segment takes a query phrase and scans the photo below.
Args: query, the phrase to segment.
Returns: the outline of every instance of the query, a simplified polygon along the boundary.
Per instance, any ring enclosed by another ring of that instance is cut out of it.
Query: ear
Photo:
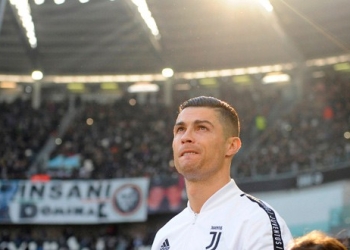
[[[227,140],[227,148],[225,157],[226,156],[231,157],[235,155],[239,150],[241,147],[241,141],[239,137],[229,137]]]

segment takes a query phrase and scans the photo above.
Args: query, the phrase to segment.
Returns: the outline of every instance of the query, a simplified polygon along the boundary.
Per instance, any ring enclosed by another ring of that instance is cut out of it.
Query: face
[[[188,107],[181,111],[177,118],[174,128],[173,150],[175,166],[178,172],[184,176],[187,180],[198,181],[229,173],[231,158],[234,152],[232,147],[234,138],[239,139],[235,137],[226,138],[224,135],[224,130],[219,118],[219,113],[212,108],[202,107]]]

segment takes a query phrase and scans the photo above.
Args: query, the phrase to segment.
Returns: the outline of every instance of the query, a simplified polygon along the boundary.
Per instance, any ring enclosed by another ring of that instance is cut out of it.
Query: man
[[[186,250],[190,249],[197,250],[221,250],[225,249],[236,250],[257,250],[286,249],[287,244],[292,238],[290,232],[282,218],[267,204],[241,191],[230,177],[230,170],[231,160],[241,147],[239,120],[236,111],[228,104],[215,98],[201,96],[189,100],[180,105],[179,112],[174,128],[173,149],[175,166],[178,172],[184,176],[187,194],[189,199],[187,207],[158,231],[152,246],[152,250]]]

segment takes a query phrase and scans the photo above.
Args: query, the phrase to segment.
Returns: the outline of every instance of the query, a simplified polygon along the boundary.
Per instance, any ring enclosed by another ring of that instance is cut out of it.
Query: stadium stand
[[[334,78],[321,81],[311,82],[304,85],[304,93],[301,100],[296,103],[290,112],[284,114],[273,122],[258,139],[253,151],[249,154],[246,154],[244,159],[237,168],[238,177],[251,177],[264,175],[273,177],[281,173],[291,173],[295,174],[301,171],[308,170],[322,169],[335,166],[349,161],[349,141],[344,137],[344,133],[348,130],[348,125],[350,114],[350,96],[348,90],[350,86],[349,80],[345,80]]]
[[[172,113],[162,105],[152,105],[142,106],[137,104],[133,106],[126,101],[122,100],[111,104],[101,104],[94,102],[88,102],[83,104],[80,112],[71,123],[68,129],[62,139],[62,144],[57,147],[52,153],[48,165],[48,169],[52,178],[81,178],[104,179],[129,177],[152,176],[172,173],[174,169],[169,167],[169,163],[171,159],[171,152],[172,126],[169,121],[173,120]],[[55,159],[62,156],[67,159],[68,157],[79,156],[78,163],[76,164],[65,161],[63,166],[58,166],[54,164]]]
[[[61,119],[67,110],[66,103],[44,102],[42,103],[39,109],[32,108],[31,101],[27,100],[18,99],[11,103],[4,102],[0,103],[0,114],[1,118],[0,123],[0,138],[2,138],[2,143],[0,147],[0,151],[1,179],[26,179],[30,177],[28,171],[30,166],[34,161],[37,155],[41,150],[46,141],[49,136],[54,134]]]
[[[53,179],[105,179],[148,176],[153,180],[161,179],[165,176],[178,176],[172,165],[172,155],[171,146],[173,122],[176,114],[176,108],[153,103],[131,105],[128,99],[121,99],[113,103],[101,103],[93,101],[83,101],[75,107],[75,116],[70,120],[62,137],[58,138],[58,131],[62,120],[71,112],[65,103],[43,102],[39,110],[32,109],[28,101],[18,100],[12,103],[1,103],[1,114],[0,133],[7,143],[0,146],[1,154],[2,179],[29,179],[33,173],[46,173]],[[266,176],[277,179],[280,174],[295,174],[305,171],[330,168],[350,162],[350,143],[344,137],[344,132],[348,130],[350,111],[350,80],[334,77],[321,80],[313,80],[305,84],[301,98],[293,100],[282,98],[283,87],[270,87],[264,90],[254,91],[249,88],[231,87],[222,90],[222,95],[230,102],[234,104],[241,117],[243,145],[252,143],[251,147],[243,150],[242,154],[238,156],[238,163],[234,165],[236,179],[258,179]],[[162,223],[145,226],[139,226],[135,232],[126,224],[98,226],[90,231],[83,230],[84,226],[71,226],[67,229],[61,226],[52,227],[48,225],[25,226],[7,225],[7,230],[1,231],[0,249],[38,248],[47,249],[146,249],[150,246],[154,232]],[[43,166],[39,166],[35,172],[30,168],[49,138],[60,139]],[[264,127],[258,127],[255,118],[262,115],[265,119]],[[34,135],[28,132],[37,131]]]
[[[5,143],[0,147],[1,153],[2,179],[28,179],[30,174],[46,171],[54,179],[106,179],[110,178],[167,175],[175,173],[172,163],[171,141],[172,127],[176,112],[176,107],[166,107],[162,104],[132,105],[125,98],[112,103],[103,104],[92,101],[82,103],[62,137],[48,157],[44,167],[40,166],[32,173],[28,172],[29,168],[49,137],[57,137],[57,131],[64,116],[69,112],[66,104],[45,101],[37,111],[32,108],[29,101],[17,100],[12,103],[1,103],[1,132]],[[344,137],[349,115],[349,80],[331,77],[321,81],[316,81],[304,84],[303,95],[298,101],[288,102],[290,113],[283,108],[286,102],[281,96],[281,87],[257,91],[246,88],[222,89],[225,100],[234,104],[240,115],[242,128],[243,152],[237,156],[238,160],[234,164],[235,174],[240,178],[254,178],[254,176],[274,176],[281,173],[295,173],[299,171],[322,168],[349,160],[349,144]],[[258,127],[256,118],[264,118],[263,127]],[[38,131],[35,135],[28,131]]]
[[[86,226],[82,227],[78,226],[73,227],[69,226],[57,226],[53,227],[45,226],[23,226],[20,228],[10,228],[7,230],[1,230],[0,237],[0,250],[10,249],[36,249],[51,250],[80,249],[113,250],[111,249],[130,250],[134,249],[143,250],[149,249],[154,237],[152,230],[149,234],[143,234],[139,232],[134,233],[126,232],[112,225],[113,226],[97,226],[90,230],[86,230]]]

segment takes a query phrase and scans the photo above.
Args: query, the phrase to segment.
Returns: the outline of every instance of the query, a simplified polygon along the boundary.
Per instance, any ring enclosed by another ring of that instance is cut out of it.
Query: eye
[[[184,127],[176,127],[174,130],[175,133],[183,132],[185,129]]]
[[[199,130],[205,131],[209,129],[205,126],[199,126]]]

